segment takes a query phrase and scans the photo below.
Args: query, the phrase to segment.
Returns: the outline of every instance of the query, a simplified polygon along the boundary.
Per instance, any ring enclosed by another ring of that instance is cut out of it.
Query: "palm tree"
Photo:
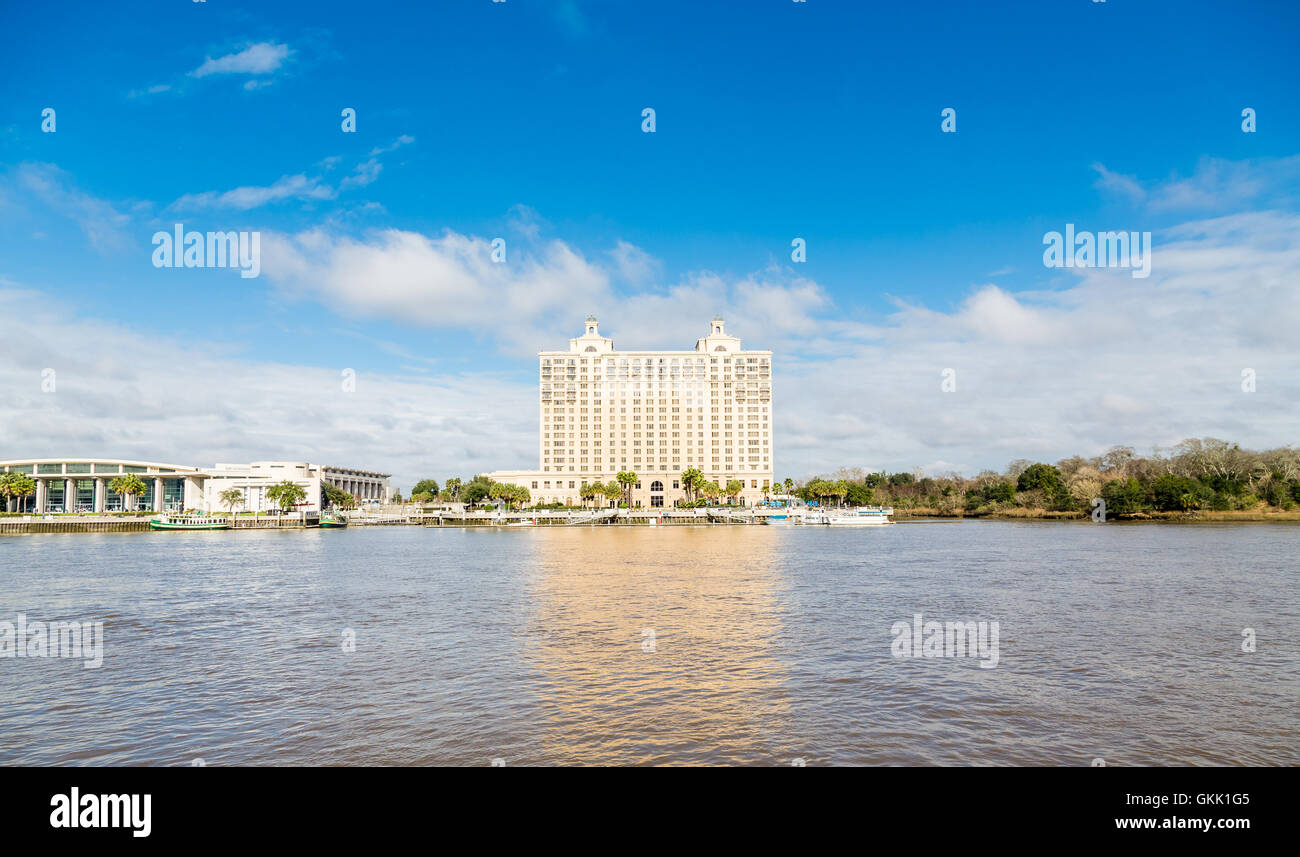
[[[0,494],[6,498],[6,511],[12,511],[17,498],[32,495],[36,489],[36,482],[25,474],[11,471],[0,475]]]
[[[622,497],[624,490],[622,485],[617,480],[612,480],[600,488],[607,500],[613,501],[617,501]]]
[[[727,482],[725,492],[732,500],[732,502],[736,502],[738,495],[744,490],[744,481],[737,479],[732,479]]]
[[[704,474],[697,468],[691,467],[684,470],[680,477],[682,487],[685,491],[688,500],[693,499],[696,491],[700,483],[704,481]]]
[[[833,494],[837,499],[841,506],[851,489],[847,480],[841,479],[833,483]]]
[[[241,505],[244,501],[244,494],[239,488],[229,488],[221,492],[219,496],[221,504],[227,507],[229,513],[233,516],[233,508],[237,505]]]
[[[814,478],[805,483],[802,491],[807,499],[815,499],[819,503],[829,494],[828,489],[828,482],[819,478]]]
[[[632,471],[620,471],[616,476],[617,483],[622,486],[626,501],[627,507],[631,509],[631,491],[632,487],[638,480],[637,474]]]
[[[795,486],[794,484],[794,480],[790,478],[786,478],[783,483],[783,486],[787,495],[792,494]]]
[[[717,499],[722,493],[722,489],[716,481],[708,480],[700,484],[698,487],[699,494],[707,500],[711,502]]]
[[[461,479],[457,477],[452,477],[447,480],[444,485],[444,489],[449,492],[451,501],[455,501],[458,499],[462,483]]]
[[[134,499],[145,492],[147,488],[146,484],[138,477],[132,474],[128,474],[116,477],[109,482],[108,489],[114,493],[123,495],[125,501],[124,505],[128,505],[134,510]]]
[[[269,487],[266,491],[266,497],[277,503],[282,511],[287,512],[306,497],[306,490],[290,480],[285,480]]]

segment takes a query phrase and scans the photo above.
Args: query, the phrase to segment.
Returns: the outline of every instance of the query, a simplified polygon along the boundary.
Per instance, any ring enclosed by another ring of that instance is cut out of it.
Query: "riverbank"
[[[602,510],[585,512],[528,511],[504,512],[495,511],[467,512],[353,514],[348,516],[348,525],[354,527],[387,526],[454,527],[624,526],[736,525],[765,525],[772,516],[785,517],[785,510],[751,507],[747,508]],[[150,516],[99,515],[52,515],[41,517],[32,515],[0,517],[0,534],[75,532],[127,532],[148,531]],[[233,517],[231,530],[319,528],[319,520],[314,512],[301,516]]]
[[[1142,512],[1126,515],[1107,514],[1107,521],[1136,521],[1178,523],[1235,522],[1247,523],[1256,522],[1300,522],[1300,509],[1284,510],[1270,507],[1251,510],[1221,511],[1202,510],[1183,512]],[[911,509],[896,509],[894,519],[923,518],[1014,520],[1090,520],[1091,514],[1087,511],[1059,511],[1019,507],[991,513],[973,514],[960,511],[947,511],[932,507],[916,507]]]

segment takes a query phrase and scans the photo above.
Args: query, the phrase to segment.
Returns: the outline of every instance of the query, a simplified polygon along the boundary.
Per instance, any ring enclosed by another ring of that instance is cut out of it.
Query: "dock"
[[[528,510],[518,511],[420,511],[346,512],[349,526],[490,527],[569,526],[767,525],[772,517],[786,517],[787,510],[759,507],[702,508],[680,509],[672,508],[606,509],[579,511]],[[150,516],[76,515],[24,515],[0,518],[0,534],[99,532],[148,532]],[[233,517],[231,530],[316,528],[320,521],[316,512],[279,516]]]

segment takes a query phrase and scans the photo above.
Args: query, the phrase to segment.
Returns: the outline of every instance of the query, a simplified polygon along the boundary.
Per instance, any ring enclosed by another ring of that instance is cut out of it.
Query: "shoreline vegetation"
[[[1017,459],[1002,472],[985,471],[970,479],[955,473],[927,477],[921,472],[868,472],[861,468],[846,468],[801,482],[788,478],[772,484],[762,506],[783,506],[792,496],[812,505],[827,507],[891,506],[896,518],[984,518],[1018,520],[1097,520],[1181,522],[1300,522],[1300,451],[1288,446],[1256,452],[1216,438],[1191,438],[1167,450],[1156,448],[1150,456],[1138,456],[1131,447],[1116,446],[1097,457],[1072,456],[1054,464]],[[627,470],[605,484],[581,484],[581,506],[532,504],[529,489],[477,475],[467,481],[452,477],[441,486],[432,478],[418,481],[404,504],[400,493],[394,494],[393,504],[421,506],[453,502],[468,510],[502,506],[509,511],[628,509],[637,474]],[[674,504],[679,508],[738,508],[744,483],[728,476],[713,482],[697,469],[688,468],[679,477],[687,498]],[[0,474],[0,492],[8,511],[0,511],[0,519],[33,513],[13,512],[17,501],[35,492],[34,481],[20,473]],[[302,490],[289,481],[273,488],[292,489],[292,495],[278,496],[286,509],[301,499]],[[128,511],[99,513],[106,517],[134,517],[152,514],[127,503]],[[334,489],[340,496],[326,496],[335,507],[356,508],[351,496]],[[47,516],[75,518],[85,514],[53,512]],[[134,485],[121,485],[124,494],[136,494]],[[237,498],[222,496],[223,502],[233,507]]]
[[[896,518],[978,518],[1060,520],[1090,519],[1103,508],[1106,520],[1191,522],[1196,521],[1300,521],[1300,451],[1289,446],[1256,452],[1216,438],[1192,438],[1164,451],[1157,447],[1150,456],[1138,456],[1131,447],[1115,446],[1099,457],[1074,456],[1051,464],[1020,459],[1012,462],[1002,474],[987,470],[970,479],[954,473],[933,477],[912,473],[865,472],[861,469],[843,469],[794,487],[793,493],[806,501],[893,506]]]

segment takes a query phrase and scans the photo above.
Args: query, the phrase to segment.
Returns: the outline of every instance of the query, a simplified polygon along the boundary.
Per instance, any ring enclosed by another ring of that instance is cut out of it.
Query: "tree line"
[[[410,500],[415,503],[455,502],[476,505],[488,499],[501,499],[511,508],[531,502],[531,491],[523,486],[498,483],[486,476],[479,475],[466,482],[459,478],[449,478],[442,486],[433,478],[422,479],[413,486]],[[744,488],[744,481],[732,478],[724,483],[708,479],[698,468],[688,468],[679,475],[679,483],[687,498],[681,505],[687,507],[713,504],[725,499],[736,502]],[[604,500],[627,506],[631,505],[631,492],[641,478],[633,471],[621,471],[609,482],[582,482],[577,490],[583,505]]]
[[[1167,450],[1156,449],[1151,456],[1138,456],[1131,447],[1117,446],[1096,457],[1072,456],[1052,464],[1021,459],[1012,462],[1004,472],[985,471],[970,479],[954,473],[933,477],[912,473],[865,472],[847,469],[811,479],[796,487],[792,493],[807,501],[852,505],[889,504],[898,509],[931,509],[940,514],[987,515],[1017,509],[1083,513],[1092,509],[1097,499],[1104,500],[1107,514],[1121,516],[1153,512],[1240,511],[1269,507],[1290,511],[1300,505],[1300,451],[1287,446],[1263,451],[1244,450],[1237,444],[1214,438],[1191,438]]]

